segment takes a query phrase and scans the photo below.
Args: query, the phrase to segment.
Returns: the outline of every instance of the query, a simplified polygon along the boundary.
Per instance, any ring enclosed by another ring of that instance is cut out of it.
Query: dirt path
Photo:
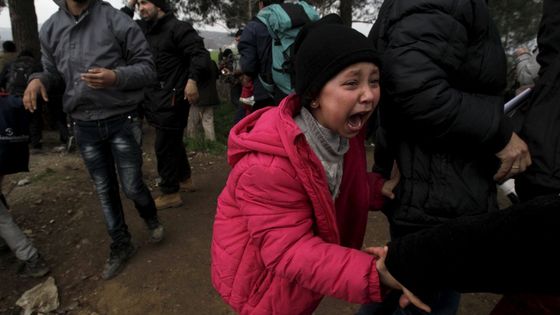
[[[59,291],[61,304],[58,314],[233,314],[229,307],[223,303],[213,289],[210,282],[210,261],[209,252],[212,223],[217,197],[225,182],[229,168],[224,158],[199,153],[192,155],[193,176],[197,188],[196,192],[184,194],[185,207],[160,211],[160,216],[166,228],[166,240],[160,245],[147,244],[148,233],[130,201],[123,198],[128,225],[139,250],[122,274],[110,281],[102,281],[99,276],[108,252],[109,237],[106,232],[98,201],[82,161],[77,154],[46,153],[32,156],[30,173],[19,174],[6,178],[3,191],[10,190],[19,179],[28,178],[32,181],[29,185],[14,188],[8,196],[14,217],[25,232],[30,235],[52,268],[51,275],[55,278]],[[12,253],[0,253],[0,314],[20,314],[15,302],[20,295],[42,281],[35,279],[23,279],[14,275],[18,264]],[[486,315],[498,299],[496,295],[465,295],[462,301],[460,315]],[[145,125],[145,136],[144,177],[156,196],[158,192],[154,185],[157,176],[153,151],[153,130]],[[383,244],[387,234],[386,224],[381,214],[372,213],[369,224],[369,233],[366,237],[366,244]],[[315,314],[353,314],[358,306],[334,299],[325,299]],[[49,131],[45,136],[46,147],[54,145],[55,134]]]

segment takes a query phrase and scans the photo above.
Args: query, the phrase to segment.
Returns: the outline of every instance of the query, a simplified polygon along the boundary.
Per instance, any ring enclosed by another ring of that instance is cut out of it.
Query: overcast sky
[[[58,6],[51,0],[34,0],[38,23],[41,24],[46,20],[54,13],[58,10]],[[8,10],[5,7],[0,14],[0,27],[11,27]],[[366,24],[362,24],[358,25],[354,25],[354,27],[363,33],[367,35],[368,32],[371,26]],[[124,2],[123,0],[104,0],[112,4],[114,8],[119,8],[123,6]],[[222,27],[216,26],[206,26],[202,27],[198,26],[194,26],[204,29],[208,30],[221,31],[228,31]]]

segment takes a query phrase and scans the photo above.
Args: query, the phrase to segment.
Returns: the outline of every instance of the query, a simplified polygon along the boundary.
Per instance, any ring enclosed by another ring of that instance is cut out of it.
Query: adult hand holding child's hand
[[[380,282],[388,287],[395,289],[402,290],[403,294],[399,300],[399,304],[401,308],[404,308],[410,304],[412,304],[417,307],[429,313],[431,312],[431,308],[417,297],[393,277],[388,270],[384,262],[388,251],[388,247],[373,247],[365,248],[364,251],[377,257],[376,266],[379,276]]]

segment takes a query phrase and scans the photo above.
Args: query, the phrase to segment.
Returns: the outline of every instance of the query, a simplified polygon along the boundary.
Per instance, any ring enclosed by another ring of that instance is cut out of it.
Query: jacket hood
[[[288,151],[295,148],[295,142],[299,135],[303,136],[301,130],[294,122],[292,117],[300,111],[300,104],[298,95],[292,94],[284,99],[278,107],[268,107],[257,111],[246,117],[233,127],[230,132],[228,142],[228,162],[232,167],[245,155],[252,152],[258,152],[285,157],[289,156]]]
[[[326,241],[332,243],[339,243],[340,237],[336,221],[334,205],[331,194],[328,190],[328,185],[325,173],[322,165],[318,158],[312,153],[312,149],[307,144],[304,134],[292,118],[298,114],[301,108],[299,96],[292,94],[287,97],[276,107],[269,107],[256,111],[242,120],[231,129],[228,142],[228,163],[233,167],[246,155],[258,153],[287,159],[297,173],[308,195],[313,197],[313,210],[316,223],[316,232]]]
[[[68,10],[66,6],[66,0],[53,0],[60,8],[61,9],[65,11],[69,11]],[[90,5],[94,3],[100,1],[98,0],[90,0]]]

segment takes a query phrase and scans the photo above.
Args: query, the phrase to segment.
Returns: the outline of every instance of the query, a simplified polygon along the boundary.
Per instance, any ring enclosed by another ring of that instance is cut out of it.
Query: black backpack
[[[5,93],[0,93],[0,145],[8,143],[17,143],[21,142],[26,143],[29,141],[29,113],[27,113],[23,105],[21,98],[10,95],[6,95]]]
[[[36,63],[35,59],[29,56],[20,56],[14,60],[14,61],[11,65],[8,73],[8,77],[6,85],[6,89],[10,95],[22,96],[26,88],[29,76],[36,70]]]

